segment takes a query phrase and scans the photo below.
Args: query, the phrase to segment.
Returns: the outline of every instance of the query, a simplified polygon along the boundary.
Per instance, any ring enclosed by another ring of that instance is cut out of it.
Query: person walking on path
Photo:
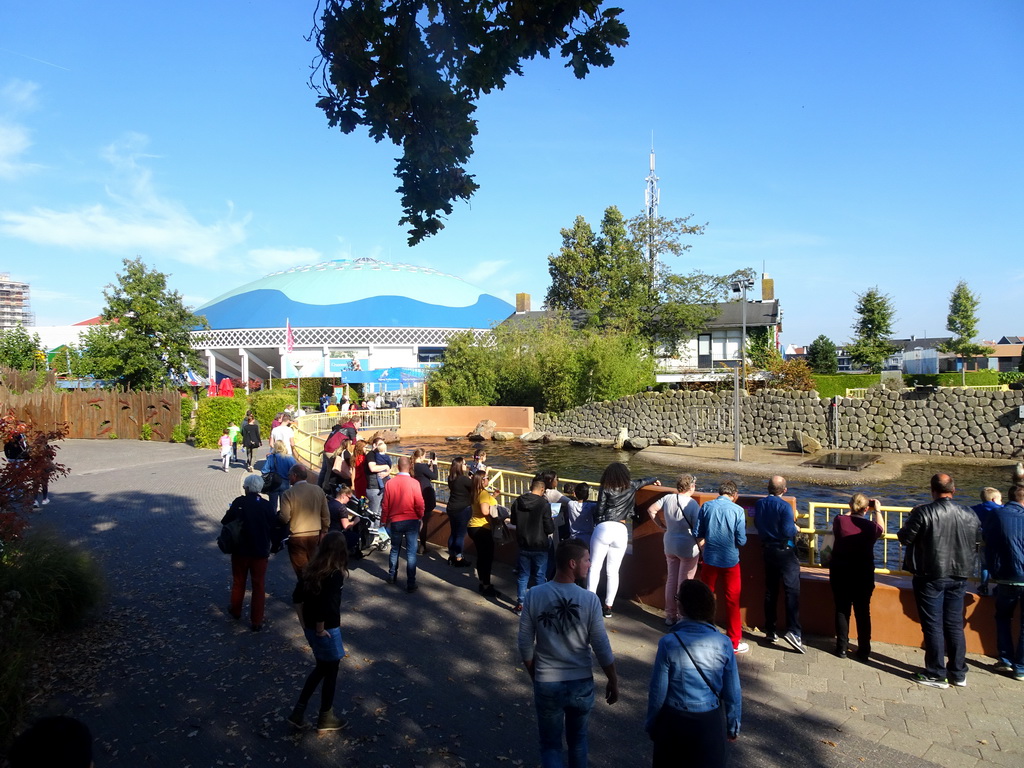
[[[241,428],[242,443],[246,453],[246,469],[249,473],[253,471],[253,452],[262,446],[262,442],[259,425],[254,415],[250,411],[247,415],[244,423]]]
[[[229,436],[231,440],[232,461],[237,461],[238,458],[237,453],[238,446],[241,441],[241,428],[232,421],[227,426]]]
[[[385,486],[388,481],[392,465],[392,459],[387,454],[387,444],[381,437],[375,437],[372,442],[372,449],[366,456],[365,470],[366,480],[366,492],[370,507],[375,517],[379,517],[381,513],[381,502]]]
[[[747,653],[750,645],[741,641],[742,631],[739,603],[741,588],[741,577],[739,557],[739,547],[746,544],[746,516],[742,507],[735,503],[739,495],[736,484],[729,480],[721,482],[718,489],[718,498],[705,502],[700,509],[694,534],[702,550],[704,564],[701,573],[701,579],[714,594],[718,580],[722,579],[727,613],[726,633],[732,642],[734,653]]]
[[[336,424],[331,427],[330,433],[325,441],[321,455],[321,465],[316,484],[325,489],[330,481],[335,458],[344,447],[345,436],[341,431],[341,424]]]
[[[628,468],[620,462],[615,462],[607,466],[601,477],[596,509],[594,515],[595,527],[591,542],[593,560],[588,579],[588,590],[597,594],[603,568],[606,578],[603,614],[605,618],[610,618],[619,583],[619,569],[626,552],[628,541],[628,520],[635,507],[635,496],[638,489],[646,485],[661,485],[654,476],[631,481]]]
[[[326,495],[319,486],[311,484],[307,481],[307,471],[302,465],[296,464],[291,469],[289,473],[290,488],[282,494],[279,515],[281,521],[289,526],[288,550],[290,559],[297,578],[302,578],[303,569],[315,554],[320,540],[329,530],[330,518]]]
[[[315,666],[306,679],[295,707],[287,719],[288,723],[299,729],[305,729],[305,710],[317,688],[321,686],[321,700],[317,726],[319,732],[337,731],[347,727],[347,721],[336,716],[333,707],[340,663],[346,654],[340,629],[340,615],[342,591],[348,571],[347,547],[343,534],[332,531],[324,537],[311,560],[304,568],[293,595],[293,599],[305,636],[314,656]]]
[[[947,689],[950,682],[961,687],[967,686],[966,644],[964,634],[964,599],[967,578],[972,574],[976,549],[979,538],[979,522],[974,512],[954,502],[955,483],[947,473],[933,474],[930,485],[933,502],[914,507],[897,536],[905,548],[904,569],[913,574],[912,586],[923,632],[925,651],[925,669],[912,677],[920,685]]]
[[[653,768],[676,768],[681,765],[696,768],[723,768],[727,762],[727,741],[736,741],[740,730],[742,703],[737,662],[728,638],[722,635],[714,625],[715,597],[702,581],[686,580],[675,597],[682,618],[659,643],[650,681],[645,729],[653,740]]]
[[[424,514],[424,503],[420,485],[410,474],[412,459],[407,456],[399,456],[397,463],[398,472],[385,486],[381,503],[382,514],[381,525],[387,528],[392,538],[392,544],[389,556],[389,575],[387,579],[389,584],[396,584],[400,552],[404,547],[406,558],[406,592],[411,593],[417,590],[416,574],[417,552],[417,542],[421,520]]]
[[[607,676],[605,699],[610,706],[618,700],[617,676],[612,651],[601,616],[601,604],[596,595],[577,586],[576,581],[586,577],[590,566],[590,554],[581,542],[569,539],[561,543],[556,551],[556,574],[554,580],[529,590],[525,599],[518,632],[518,648],[525,667],[533,681],[542,765],[546,768],[557,768],[566,765],[563,755],[563,732],[568,750],[568,768],[585,768],[588,764],[588,724],[595,697],[591,650]]]
[[[218,442],[220,450],[221,466],[224,472],[229,472],[229,468],[231,457],[232,443],[228,428],[225,428]]]
[[[531,578],[536,586],[546,583],[546,577],[549,543],[555,528],[551,513],[551,505],[545,497],[546,485],[544,479],[538,477],[533,479],[530,491],[521,495],[513,502],[510,512],[510,524],[515,527],[515,536],[519,547],[518,562],[518,582],[517,601],[513,611],[520,615]]]
[[[855,493],[849,501],[850,514],[835,515],[832,527],[834,540],[829,570],[829,578],[835,606],[836,656],[847,658],[851,608],[856,615],[857,637],[857,660],[868,661],[871,648],[871,633],[870,602],[874,587],[874,545],[884,532],[884,520],[879,502],[874,499],[869,500],[863,493]],[[877,518],[872,522],[865,514],[870,510]]]
[[[1007,493],[1007,504],[989,513],[984,529],[984,533],[991,577],[996,583],[995,594],[998,661],[996,670],[1009,673],[1018,681],[1024,681],[1024,486],[1014,485]],[[1020,610],[1018,635],[1015,645],[1012,633],[1012,619],[1019,605]]]
[[[230,614],[237,620],[241,619],[242,609],[247,580],[251,581],[250,626],[253,632],[262,631],[266,599],[265,580],[269,557],[273,548],[279,523],[270,502],[259,496],[264,483],[260,475],[252,474],[246,476],[243,481],[244,494],[233,501],[221,522],[222,526],[240,519],[242,523],[239,541],[231,557],[232,576],[233,580],[230,598]]]
[[[281,440],[275,443],[271,443],[272,451],[264,462],[263,469],[264,476],[271,472],[281,478],[281,484],[276,491],[268,492],[268,497],[276,512],[280,511],[280,501],[282,496],[290,487],[290,472],[298,464],[294,457],[287,453],[287,448]]]
[[[762,547],[765,577],[764,613],[766,637],[770,643],[776,640],[777,611],[780,582],[784,593],[787,629],[781,636],[792,648],[800,653],[805,653],[799,616],[800,582],[800,563],[795,548],[798,531],[795,520],[795,509],[780,498],[787,490],[786,479],[781,476],[773,476],[768,482],[768,495],[756,502],[754,519]]]
[[[666,615],[665,624],[672,627],[679,619],[677,596],[682,583],[695,577],[699,561],[699,548],[693,533],[699,512],[699,506],[692,496],[695,491],[695,478],[689,474],[680,474],[676,481],[676,493],[659,497],[647,510],[651,520],[664,531],[663,544],[666,561],[665,610]],[[663,512],[664,524],[658,522],[657,515],[659,511]]]

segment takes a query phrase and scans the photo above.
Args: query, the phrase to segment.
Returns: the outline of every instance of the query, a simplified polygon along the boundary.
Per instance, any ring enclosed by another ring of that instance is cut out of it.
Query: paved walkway
[[[337,734],[292,733],[284,722],[312,659],[288,603],[293,577],[285,555],[272,558],[268,575],[268,612],[265,632],[255,633],[226,615],[230,564],[214,543],[227,502],[239,493],[243,470],[217,471],[217,453],[178,445],[121,441],[68,441],[59,454],[73,474],[52,486],[52,502],[36,518],[93,551],[107,572],[110,595],[106,609],[95,625],[56,642],[32,703],[36,714],[70,713],[87,721],[95,735],[97,768],[310,765],[424,767],[538,765],[531,688],[515,652],[516,622],[509,599],[487,600],[476,594],[473,575],[450,568],[439,551],[421,559],[420,591],[412,595],[386,584],[382,554],[356,563],[344,596],[343,632],[350,655],[343,663],[336,709],[350,720],[350,728]],[[921,663],[921,650],[879,644],[877,662],[867,665],[829,655],[830,638],[808,638],[808,654],[760,645],[750,636],[752,651],[739,659],[744,696],[743,733],[733,748],[735,766],[973,766],[981,761],[1016,766],[1024,765],[1024,684],[988,672],[990,660],[972,656],[968,688],[942,691],[918,687],[906,678]],[[650,747],[642,728],[649,670],[663,628],[660,617],[621,600],[608,624],[621,680],[621,701],[611,708],[599,702],[591,719],[591,766],[624,768],[649,765]],[[495,582],[505,594],[512,592],[511,573],[499,565]]]

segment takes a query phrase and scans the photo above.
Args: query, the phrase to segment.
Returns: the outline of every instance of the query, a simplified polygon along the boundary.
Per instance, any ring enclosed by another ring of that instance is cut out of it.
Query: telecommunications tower
[[[646,256],[650,265],[651,285],[652,294],[654,293],[657,280],[657,259],[655,229],[658,216],[658,207],[660,199],[660,191],[658,184],[659,179],[655,172],[655,154],[652,134],[652,146],[650,154],[649,173],[646,179],[645,200],[645,208],[648,224],[646,251]]]

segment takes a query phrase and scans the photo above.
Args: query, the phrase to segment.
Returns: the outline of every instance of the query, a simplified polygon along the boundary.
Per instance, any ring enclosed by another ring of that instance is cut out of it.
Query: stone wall
[[[991,392],[966,389],[943,389],[936,392],[894,391],[873,388],[864,399],[847,398],[821,399],[816,393],[766,390],[742,397],[740,433],[744,445],[786,446],[797,430],[827,446],[842,450],[875,451],[997,458],[1019,456],[1024,445],[1024,420],[1018,418],[1018,408],[1024,404],[1024,391]],[[733,397],[732,392],[672,391],[664,393],[644,392],[614,401],[587,404],[560,414],[536,414],[535,430],[572,438],[614,439],[624,426],[632,439],[690,444],[730,443],[733,438]]]

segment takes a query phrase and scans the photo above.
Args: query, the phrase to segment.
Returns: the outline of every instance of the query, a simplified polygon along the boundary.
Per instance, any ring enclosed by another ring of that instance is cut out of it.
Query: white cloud
[[[318,263],[325,260],[323,255],[315,249],[303,247],[289,249],[275,248],[250,249],[243,268],[252,275],[252,279],[257,279],[266,274],[286,269],[291,267]]]
[[[188,264],[210,268],[237,268],[238,264],[223,255],[245,241],[249,216],[236,218],[229,203],[227,216],[208,224],[201,223],[179,202],[161,197],[155,190],[150,169],[140,163],[141,159],[154,157],[143,152],[148,139],[144,136],[132,133],[103,149],[102,155],[114,169],[114,177],[106,189],[107,201],[65,210],[37,207],[25,212],[0,210],[0,232],[32,243],[76,249],[91,249],[123,255],[162,255]]]
[[[35,96],[38,86],[33,82],[12,79],[0,86],[0,107],[9,117],[0,118],[0,179],[14,180],[36,169],[40,166],[24,161],[23,157],[32,145],[31,134],[27,127],[11,119],[11,115],[30,111],[35,108],[36,102]]]
[[[504,260],[483,260],[475,263],[461,275],[465,281],[473,285],[481,286],[494,276],[506,272],[511,262]]]

